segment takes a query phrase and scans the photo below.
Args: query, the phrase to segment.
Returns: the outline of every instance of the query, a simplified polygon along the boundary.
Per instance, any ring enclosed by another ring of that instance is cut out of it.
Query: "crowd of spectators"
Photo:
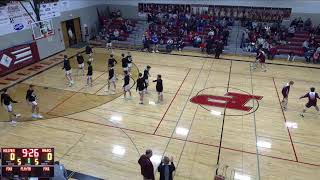
[[[124,19],[121,14],[120,10],[118,10],[116,11],[111,12],[109,16],[100,16],[99,19],[101,27],[100,29],[99,36],[100,39],[108,41],[113,40],[126,41],[129,35],[134,29],[136,22],[128,19]]]
[[[201,14],[201,11],[207,11],[209,15],[214,15],[215,17],[224,18],[231,18],[245,21],[250,20],[250,21],[254,20],[262,22],[273,22],[277,21],[281,22],[284,18],[289,18],[291,14],[291,8],[279,8],[261,7],[239,6],[233,6],[211,5],[205,5],[199,6],[187,4],[163,4],[143,3],[139,3],[139,13],[170,13],[168,14],[174,13],[178,14],[179,13],[186,13]]]
[[[294,61],[296,56],[304,56],[307,62],[319,63],[320,41],[320,25],[314,26],[310,18],[304,21],[300,18],[296,18],[290,23],[289,27],[286,27],[277,22],[273,23],[265,23],[249,22],[245,24],[246,29],[242,32],[241,41],[240,47],[249,52],[257,52],[258,47],[262,47],[263,51],[267,54],[268,59],[273,59],[275,55],[280,54],[288,54],[288,60]]]
[[[186,13],[149,13],[147,17],[147,21],[149,22],[149,26],[143,37],[143,43],[144,45],[143,50],[148,50],[152,52],[158,52],[158,44],[166,46],[166,52],[170,52],[175,48],[180,51],[186,46],[192,46],[196,48],[200,48],[210,54],[214,53],[214,49],[216,49],[221,41],[223,45],[227,45],[228,41],[229,34],[229,30],[228,26],[232,26],[235,19],[229,18],[218,18],[205,12],[201,15]]]

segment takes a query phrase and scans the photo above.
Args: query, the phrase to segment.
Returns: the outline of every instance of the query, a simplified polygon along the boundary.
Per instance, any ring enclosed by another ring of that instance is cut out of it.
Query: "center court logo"
[[[224,96],[211,95],[218,90],[218,93],[222,88],[225,89],[225,87],[215,87],[213,88],[208,88],[201,91],[194,97],[190,100],[191,102],[199,105],[205,109],[211,111],[207,108],[215,108],[213,107],[225,109],[224,108],[232,110],[243,111],[237,115],[236,114],[230,115],[232,114],[227,114],[230,116],[246,115],[250,114],[258,109],[258,101],[262,99],[263,98],[262,96],[252,95],[251,94],[241,90],[234,88],[230,88],[230,91],[225,93]],[[257,102],[255,106],[256,107],[252,107],[248,105],[247,105],[249,101],[251,101],[254,100]]]

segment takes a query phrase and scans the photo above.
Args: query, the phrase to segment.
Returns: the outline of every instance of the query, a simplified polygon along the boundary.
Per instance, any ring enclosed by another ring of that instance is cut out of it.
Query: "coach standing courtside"
[[[143,176],[143,180],[155,180],[154,171],[153,165],[150,159],[152,156],[152,150],[148,149],[150,150],[146,150],[146,153],[139,158],[138,162],[141,168],[141,175]]]

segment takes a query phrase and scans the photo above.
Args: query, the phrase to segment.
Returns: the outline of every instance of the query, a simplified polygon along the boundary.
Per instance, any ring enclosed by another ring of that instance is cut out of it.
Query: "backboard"
[[[33,39],[36,40],[49,37],[53,35],[54,35],[54,29],[53,24],[51,19],[47,20],[44,20],[35,22],[31,24],[31,26],[33,33]]]

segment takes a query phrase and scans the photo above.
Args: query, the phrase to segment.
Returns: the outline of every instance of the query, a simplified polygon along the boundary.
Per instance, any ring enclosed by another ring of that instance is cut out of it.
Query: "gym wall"
[[[98,21],[97,9],[102,10],[106,9],[107,5],[105,4],[101,4],[101,1],[79,1],[79,3],[75,1],[69,1],[68,8],[61,11],[61,16],[52,19],[55,33],[53,37],[51,42],[47,39],[43,39],[37,40],[38,50],[39,50],[40,60],[45,58],[61,51],[65,49],[62,32],[61,31],[61,22],[64,21],[75,18],[80,17],[81,28],[83,37],[82,36],[83,41],[85,39],[84,34],[84,23],[91,29],[93,28],[97,29]],[[27,29],[21,31],[8,34],[0,36],[0,50],[28,42],[30,42],[33,40],[32,35],[32,29]]]

